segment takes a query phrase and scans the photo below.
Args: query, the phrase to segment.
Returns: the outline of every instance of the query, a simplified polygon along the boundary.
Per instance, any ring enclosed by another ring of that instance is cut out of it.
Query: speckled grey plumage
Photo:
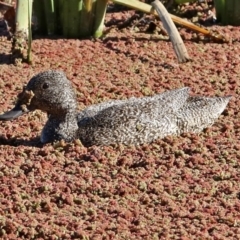
[[[28,108],[29,110],[40,109],[48,113],[49,118],[42,131],[41,136],[41,142],[46,143],[62,139],[69,141],[79,137],[83,144],[87,146],[92,145],[107,145],[116,143],[131,144],[140,144],[150,142],[156,139],[164,137],[168,135],[178,135],[185,132],[193,132],[197,133],[214,123],[229,102],[230,96],[224,97],[189,97],[188,88],[184,88],[168,91],[151,97],[133,98],[126,100],[114,100],[90,106],[77,114],[77,105],[75,93],[70,83],[63,72],[50,70],[41,73],[33,77],[27,85],[26,90],[32,90],[34,95]]]

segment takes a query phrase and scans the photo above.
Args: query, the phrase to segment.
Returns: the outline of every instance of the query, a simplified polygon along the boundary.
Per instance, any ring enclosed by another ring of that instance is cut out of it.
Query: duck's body
[[[21,95],[17,105],[14,110],[19,110],[19,106],[23,104],[27,105],[28,110],[40,109],[47,112],[49,116],[48,120],[42,131],[41,138],[41,142],[45,143],[63,139],[69,141],[79,138],[84,145],[105,145],[121,143],[126,145],[147,143],[159,138],[162,138],[168,135],[178,135],[185,132],[200,132],[205,128],[213,124],[225,108],[231,96],[223,97],[189,97],[188,88],[177,89],[165,92],[151,97],[135,98],[131,98],[127,100],[115,100],[94,105],[88,107],[79,113],[76,112],[77,107],[76,98],[70,83],[62,72],[52,71],[47,71],[37,75],[31,79],[26,88]],[[13,118],[10,113],[1,115],[0,119],[7,120]],[[33,95],[29,102],[29,97],[25,97],[25,92],[33,91]]]

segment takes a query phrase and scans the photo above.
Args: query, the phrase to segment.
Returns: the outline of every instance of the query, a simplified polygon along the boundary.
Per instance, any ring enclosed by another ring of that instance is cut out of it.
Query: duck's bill
[[[6,121],[14,119],[22,115],[23,113],[24,115],[24,112],[21,107],[20,105],[16,105],[13,109],[0,115],[0,120],[2,121]]]

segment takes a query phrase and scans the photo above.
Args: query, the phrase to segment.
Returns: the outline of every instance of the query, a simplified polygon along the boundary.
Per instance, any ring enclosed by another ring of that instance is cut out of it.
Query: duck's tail
[[[226,96],[224,97],[214,97],[210,98],[206,97],[189,97],[185,104],[184,105],[178,112],[177,120],[178,130],[178,134],[180,134],[186,132],[193,132],[195,133],[200,132],[205,128],[212,125],[215,121],[225,109],[228,103],[231,98],[231,96]]]

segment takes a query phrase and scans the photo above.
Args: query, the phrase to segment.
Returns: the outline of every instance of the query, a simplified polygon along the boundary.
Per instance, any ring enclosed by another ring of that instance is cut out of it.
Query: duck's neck
[[[41,142],[44,143],[58,141],[62,140],[62,139],[68,142],[73,140],[77,138],[78,125],[77,122],[77,116],[75,111],[69,111],[64,114],[58,115],[60,114],[49,115],[49,116],[48,120],[43,129],[41,135]]]

